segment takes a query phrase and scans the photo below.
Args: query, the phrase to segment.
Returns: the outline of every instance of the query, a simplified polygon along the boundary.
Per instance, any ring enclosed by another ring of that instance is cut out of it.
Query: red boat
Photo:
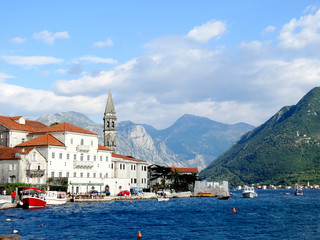
[[[22,190],[22,194],[21,199],[23,205],[22,206],[22,207],[27,209],[34,208],[42,208],[46,207],[46,198],[45,200],[46,193],[45,191],[37,188],[31,187],[27,187]]]

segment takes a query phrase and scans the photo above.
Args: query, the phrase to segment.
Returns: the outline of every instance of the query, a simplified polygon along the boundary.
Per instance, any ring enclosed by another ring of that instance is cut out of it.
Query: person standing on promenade
[[[12,203],[14,203],[16,193],[15,195],[15,191],[12,191],[11,195],[12,197]]]

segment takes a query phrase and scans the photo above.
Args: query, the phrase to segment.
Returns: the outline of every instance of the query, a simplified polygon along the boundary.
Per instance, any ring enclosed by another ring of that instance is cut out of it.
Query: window
[[[90,178],[90,173],[87,173],[87,178]]]
[[[133,182],[133,178],[131,178],[131,185]]]
[[[81,153],[80,157],[80,161],[83,161],[83,153]]]
[[[77,175],[75,171],[73,174],[73,177],[76,177]]]
[[[142,165],[141,167],[142,169],[141,168],[142,172],[144,169]]]
[[[55,156],[55,153],[53,151],[52,153],[52,157],[54,160]]]
[[[100,173],[100,178],[102,178],[102,173]]]
[[[122,169],[122,164],[120,164],[120,169]]]
[[[114,128],[115,124],[114,125],[114,121],[112,121],[112,128]]]
[[[67,155],[67,160],[69,160],[70,156],[69,152]]]
[[[113,163],[111,163],[111,169],[113,169]]]
[[[59,153],[59,159],[62,159],[62,153]]]
[[[90,155],[87,155],[87,160],[90,161]]]
[[[93,146],[93,141],[91,141],[91,146]]]
[[[69,172],[66,172],[66,177],[69,178]]]
[[[93,177],[96,178],[96,173],[93,173]]]
[[[71,137],[70,142],[72,145],[73,143],[73,139]]]
[[[50,164],[51,166],[51,162],[50,160]]]
[[[105,176],[105,178],[108,178],[108,173],[106,173]]]
[[[37,156],[36,152],[33,152],[31,158],[32,156],[32,161],[37,161]]]
[[[16,165],[14,164],[9,164],[9,170],[11,171],[12,170],[16,170]]]
[[[94,161],[96,161],[96,156],[94,156]]]
[[[81,139],[80,145],[84,145],[84,141],[85,140]]]
[[[137,183],[137,179],[135,177],[134,179],[134,183]]]
[[[125,169],[125,164],[123,164],[123,169]]]
[[[77,156],[78,155],[74,154],[74,160],[77,160]]]
[[[30,178],[26,177],[25,182],[28,183],[29,183],[29,179]]]
[[[66,163],[65,161],[65,165],[66,167]]]
[[[62,172],[59,172],[59,176],[61,179],[62,175]]]
[[[100,161],[102,161],[102,156],[100,156]]]
[[[108,161],[108,156],[106,156],[106,161]]]
[[[99,164],[97,164],[98,169],[99,168]]]
[[[51,172],[51,176],[53,179],[54,175],[54,172]]]
[[[144,171],[147,171],[147,167],[145,165],[144,167]]]
[[[38,166],[38,170],[42,169],[41,168],[39,164]]]
[[[108,120],[107,123],[107,128],[109,128],[110,124]]]
[[[38,184],[41,183],[41,179],[39,178],[37,178],[37,182]]]
[[[83,173],[80,173],[80,177],[83,178]]]

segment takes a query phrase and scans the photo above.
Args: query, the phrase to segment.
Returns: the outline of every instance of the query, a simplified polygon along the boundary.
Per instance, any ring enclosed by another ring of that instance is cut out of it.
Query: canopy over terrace
[[[96,190],[95,188],[97,185],[100,189],[99,193],[100,191],[101,193],[104,185],[104,183],[74,183],[70,182],[70,185],[72,189],[72,194],[74,194],[74,187],[85,186],[86,186],[86,192],[88,193],[89,191]],[[77,191],[78,189],[77,187],[76,189],[76,193],[80,193]],[[91,187],[89,190],[90,185]]]

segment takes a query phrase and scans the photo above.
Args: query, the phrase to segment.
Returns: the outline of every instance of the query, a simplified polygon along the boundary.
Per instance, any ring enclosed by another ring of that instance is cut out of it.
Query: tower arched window
[[[114,121],[112,121],[112,128],[114,128]]]
[[[108,120],[107,122],[107,126],[109,129],[110,125],[110,122]]]

